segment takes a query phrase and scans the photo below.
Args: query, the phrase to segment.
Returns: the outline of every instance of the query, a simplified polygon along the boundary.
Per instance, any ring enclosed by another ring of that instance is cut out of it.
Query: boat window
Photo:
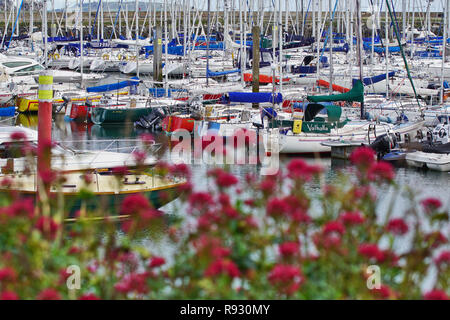
[[[263,52],[262,55],[262,61],[267,62],[273,61],[272,60],[272,56],[270,52]]]
[[[27,65],[31,64],[31,62],[21,61],[16,61],[14,62],[6,62],[2,63],[4,67],[13,68],[24,66],[28,66]]]
[[[39,65],[35,65],[33,66],[27,67],[13,72],[14,75],[22,74],[26,74],[32,72],[39,71],[45,69],[41,66]]]

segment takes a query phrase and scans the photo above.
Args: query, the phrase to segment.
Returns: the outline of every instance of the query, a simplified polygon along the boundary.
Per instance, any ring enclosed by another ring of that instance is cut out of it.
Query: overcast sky
[[[428,0],[406,0],[407,8],[409,3],[416,2],[416,11],[426,11]],[[433,0],[431,7],[432,11],[442,11],[444,0]],[[200,8],[207,8],[207,0],[191,0],[191,3],[195,3]],[[273,3],[278,3],[279,0],[263,0],[264,6],[268,11],[273,5]],[[402,8],[402,0],[393,0],[396,11],[400,12]],[[221,8],[224,0],[211,0],[211,9],[214,10],[217,2]],[[65,6],[66,0],[55,0],[55,8],[60,8]],[[362,9],[365,10],[369,9],[370,0],[361,0]],[[291,10],[295,10],[295,0],[288,0],[290,4],[289,5]],[[323,6],[323,10],[327,10],[328,6],[329,0],[322,0]],[[181,4],[185,0],[167,0],[167,3],[174,3]],[[67,0],[70,8],[78,2],[75,0]],[[256,5],[259,1],[257,0],[242,0],[249,3],[254,2]],[[305,10],[311,0],[303,0],[305,8]],[[285,7],[285,0],[281,0],[282,11]],[[338,0],[340,5],[345,5],[346,0]],[[117,2],[121,0],[102,0],[106,2]],[[381,2],[385,2],[385,0],[372,0],[373,3]],[[140,0],[140,2],[153,2],[153,0]],[[49,9],[51,7],[52,0],[48,0]],[[331,0],[333,8],[336,1],[337,0]],[[237,7],[239,0],[234,0]],[[301,0],[297,0],[300,7]],[[90,0],[82,0],[86,3]],[[97,0],[91,0],[92,4]],[[163,2],[163,0],[158,0],[157,2]],[[126,1],[133,1],[131,0],[123,0]]]

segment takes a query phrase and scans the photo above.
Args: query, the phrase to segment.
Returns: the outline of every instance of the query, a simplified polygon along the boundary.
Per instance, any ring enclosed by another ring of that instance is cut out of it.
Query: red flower
[[[17,277],[16,273],[14,269],[10,267],[5,267],[1,269],[0,270],[0,282],[5,281],[15,281]]]
[[[210,193],[206,192],[194,192],[196,193],[192,193],[189,197],[189,203],[191,207],[191,208],[195,208],[200,209],[206,208],[210,205],[213,204],[213,199]]]
[[[4,291],[0,293],[0,300],[19,300],[19,297],[15,292],[11,291]]]
[[[140,135],[140,139],[145,145],[149,145],[153,143],[154,141],[155,143],[155,140],[153,136],[154,135],[152,135],[148,133],[145,133]]]
[[[154,219],[156,219],[162,216],[163,214],[163,212],[159,210],[151,208],[147,210],[141,212],[139,216],[141,220],[141,222],[148,222]]]
[[[68,254],[77,254],[81,252],[81,249],[80,248],[76,246],[72,246],[68,251]]]
[[[39,176],[44,184],[50,184],[53,182],[57,179],[57,174],[55,171],[51,170],[42,169],[40,170],[39,171]]]
[[[254,199],[247,199],[244,201],[244,205],[245,204],[250,207],[254,207],[255,206],[255,202]]]
[[[37,221],[35,227],[35,228],[39,230],[42,234],[47,235],[52,239],[54,239],[60,226],[52,217],[46,216],[40,216]]]
[[[20,131],[16,131],[16,132],[11,133],[10,138],[12,140],[26,140],[27,138],[26,134],[25,133]]]
[[[218,259],[226,257],[230,255],[231,254],[231,250],[232,249],[219,246],[212,249],[212,256],[213,256]]]
[[[146,152],[140,150],[136,150],[132,152],[132,154],[137,164],[143,164],[145,161],[147,157],[147,156]]]
[[[77,299],[80,300],[101,300],[98,296],[93,293],[87,293],[82,295]]]
[[[380,250],[376,244],[364,243],[358,247],[358,253],[370,259],[373,259],[380,263],[384,261],[385,257],[385,255],[382,250]]]
[[[424,294],[424,298],[427,300],[449,300],[449,298],[445,291],[437,289],[434,289]]]
[[[407,233],[409,229],[408,225],[406,223],[403,219],[399,218],[395,219],[391,219],[388,223],[386,229],[394,234],[399,235],[403,235]]]
[[[364,218],[361,214],[360,212],[356,211],[354,212],[345,212],[340,215],[340,220],[346,225],[358,225],[363,223],[365,219]]]
[[[290,215],[293,221],[299,223],[303,223],[307,224],[311,222],[312,220],[310,216],[302,209],[298,208],[300,209],[295,209]]]
[[[22,198],[24,199],[19,199],[15,201],[8,207],[7,206],[6,214],[12,217],[17,216],[23,215],[32,218],[34,215],[35,206],[34,208],[34,202],[32,198]]]
[[[146,282],[148,277],[149,277],[150,273],[144,273],[132,273],[127,275],[119,282],[114,285],[115,290],[121,293],[125,293],[134,292],[141,294],[146,294],[149,289]]]
[[[291,209],[290,205],[288,203],[285,199],[273,198],[268,201],[266,209],[267,214],[270,216],[276,217],[283,216],[289,213]]]
[[[337,233],[341,235],[343,235],[345,232],[345,228],[343,224],[339,221],[331,221],[324,225],[322,233],[326,235],[332,233]]]
[[[192,191],[193,186],[192,185],[190,182],[185,182],[187,183],[183,183],[177,187],[177,189],[178,193],[182,194],[183,193],[191,193]]]
[[[430,242],[430,246],[433,248],[436,248],[447,243],[448,241],[448,239],[440,232],[438,231],[427,234],[424,239],[428,242]]]
[[[161,266],[165,264],[165,259],[162,257],[158,257],[156,256],[152,258],[149,264],[150,269],[151,268],[155,268]]]
[[[129,174],[129,168],[126,166],[120,166],[112,168],[112,173],[116,175],[123,176]]]
[[[216,259],[218,260],[213,261],[208,267],[205,272],[205,276],[210,277],[216,276],[220,274],[224,274],[229,276],[231,278],[237,277],[241,274],[240,273],[238,268],[234,262],[230,260],[220,259]]]
[[[220,193],[219,197],[218,198],[219,203],[224,207],[230,206],[230,198],[228,194],[224,193]]]
[[[61,300],[61,296],[60,296],[59,292],[54,289],[50,288],[48,288],[43,290],[38,294],[37,299],[40,300]]]
[[[313,175],[315,175],[319,174],[322,170],[322,168],[318,166],[311,166],[309,165],[304,161],[300,159],[295,159],[291,161],[290,162],[287,167],[288,173],[288,177],[295,180],[300,180],[309,181]]]
[[[299,253],[300,247],[298,242],[283,242],[285,243],[281,243],[278,248],[279,250],[279,252],[282,256],[287,257],[295,255]]]
[[[258,224],[256,220],[251,216],[247,216],[244,220],[247,226],[251,228],[258,228]]]
[[[238,183],[238,179],[232,174],[220,168],[215,168],[217,169],[209,170],[208,175],[215,177],[216,182],[217,186],[221,188],[223,187],[225,188],[230,187]]]
[[[223,210],[226,216],[230,218],[235,219],[239,217],[239,212],[237,210],[230,206],[227,207],[223,209]]]
[[[126,196],[122,202],[121,208],[121,212],[126,215],[137,214],[143,211],[146,211],[151,208],[151,205],[149,201],[144,195],[140,193],[135,193],[137,194],[133,194]]]
[[[273,193],[276,187],[276,182],[274,178],[270,176],[268,176],[260,183],[259,187],[260,189],[264,194],[266,196],[273,194]]]
[[[66,268],[62,268],[64,269],[61,269],[59,273],[60,275],[60,283],[63,284],[67,281],[67,280],[72,274],[68,272]]]
[[[376,296],[382,299],[389,299],[389,298],[394,296],[394,292],[393,291],[389,286],[385,285],[382,284],[379,289],[375,288],[371,289],[372,293]]]
[[[391,181],[394,179],[395,175],[393,168],[393,167],[390,163],[383,161],[372,163],[368,170],[367,175],[368,179],[371,181],[379,181],[383,180],[387,181]]]
[[[442,251],[436,259],[434,260],[436,265],[440,266],[444,264],[450,264],[450,251]]]
[[[288,294],[292,294],[297,291],[303,281],[303,276],[300,269],[293,265],[276,264],[273,268],[268,275],[268,279],[271,284],[276,286],[282,292]]]
[[[351,153],[350,158],[349,158],[352,163],[358,166],[368,167],[371,164],[375,161],[375,154],[374,150],[370,148],[365,146],[361,146],[356,149]]]
[[[187,178],[191,176],[191,173],[189,168],[186,164],[182,163],[178,164],[175,164],[169,167],[169,171],[171,175],[179,177],[187,177]]]
[[[421,203],[427,213],[430,213],[438,209],[442,206],[442,202],[439,199],[430,197],[421,201]]]

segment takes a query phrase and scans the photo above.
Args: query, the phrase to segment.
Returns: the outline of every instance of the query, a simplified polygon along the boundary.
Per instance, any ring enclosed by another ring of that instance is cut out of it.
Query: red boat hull
[[[194,121],[196,121],[192,118],[188,118],[173,116],[168,116],[163,119],[162,124],[162,129],[167,132],[173,132],[179,129],[183,129],[192,132],[194,127]]]

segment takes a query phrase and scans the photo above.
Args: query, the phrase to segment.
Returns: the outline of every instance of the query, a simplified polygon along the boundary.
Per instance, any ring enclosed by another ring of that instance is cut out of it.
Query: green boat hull
[[[148,107],[124,108],[119,109],[117,108],[112,108],[96,107],[92,108],[91,119],[94,124],[112,123],[116,123],[133,122],[138,120],[144,116],[150,114],[152,108]]]

